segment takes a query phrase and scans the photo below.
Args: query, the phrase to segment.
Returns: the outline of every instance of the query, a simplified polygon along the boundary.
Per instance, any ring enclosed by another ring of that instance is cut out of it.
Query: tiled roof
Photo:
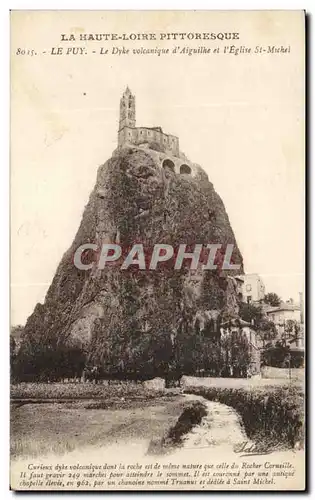
[[[289,311],[300,310],[300,306],[297,304],[285,303],[283,302],[278,306],[273,307],[271,306],[267,309],[264,311],[268,314],[269,313],[281,311]]]
[[[253,328],[251,329],[255,329],[255,326],[248,322],[240,318],[235,318],[237,319],[231,319],[230,321],[226,321],[221,324],[222,328],[223,327],[226,325],[230,325],[243,327],[247,326]]]

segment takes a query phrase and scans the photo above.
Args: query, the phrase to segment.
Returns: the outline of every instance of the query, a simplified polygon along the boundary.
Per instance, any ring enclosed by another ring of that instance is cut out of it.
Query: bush
[[[72,384],[54,383],[50,384],[46,383],[22,383],[11,385],[11,397],[13,400],[26,399],[38,399],[42,400],[57,399],[69,399],[73,400],[78,399],[104,398],[107,399],[113,397],[133,397],[150,398],[153,394],[155,398],[161,396],[162,392],[146,390],[142,384],[135,384],[126,382],[124,383],[115,383],[112,385],[101,385],[88,383],[86,384]]]
[[[207,414],[206,406],[198,401],[193,403],[187,408],[185,408],[174,426],[169,431],[166,436],[161,439],[151,439],[148,450],[148,455],[162,455],[174,451],[174,447],[180,447],[183,443],[183,439],[193,428],[201,423],[203,416],[204,418]]]
[[[166,442],[170,442],[173,444],[182,444],[182,438],[192,430],[192,428],[201,423],[203,417],[207,415],[206,407],[202,403],[198,402],[193,404],[189,407],[185,409],[174,426],[170,430],[166,438]]]

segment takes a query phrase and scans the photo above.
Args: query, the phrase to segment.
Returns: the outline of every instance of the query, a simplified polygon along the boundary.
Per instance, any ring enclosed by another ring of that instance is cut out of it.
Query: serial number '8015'
[[[16,55],[20,55],[25,56],[23,55],[30,56],[35,56],[36,54],[35,50],[33,49],[27,49],[17,48],[16,53]]]

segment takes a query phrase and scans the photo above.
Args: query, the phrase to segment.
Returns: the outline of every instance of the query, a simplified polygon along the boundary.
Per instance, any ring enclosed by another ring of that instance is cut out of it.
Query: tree
[[[258,327],[263,318],[263,313],[262,308],[260,305],[250,304],[242,302],[240,305],[239,315],[243,320],[255,325],[257,327]]]
[[[289,344],[291,344],[296,343],[298,346],[299,340],[301,340],[302,335],[301,330],[301,326],[296,320],[292,320],[290,319],[285,322],[285,326],[284,328],[285,332],[285,336],[288,340]]]
[[[263,341],[263,343],[268,342],[270,342],[275,339],[277,335],[277,331],[275,325],[271,320],[265,319],[263,317],[263,319],[259,321],[258,329],[258,333],[260,337]]]
[[[221,371],[222,367],[224,361],[221,347],[220,342],[214,339],[205,339],[202,344],[203,360],[203,367],[207,376],[215,377],[220,376]]]
[[[285,327],[284,329],[288,336],[294,338],[298,337],[300,333],[300,326],[298,322],[296,320],[288,319],[285,323]]]
[[[281,301],[280,297],[275,293],[271,292],[269,293],[267,293],[264,298],[264,303],[268,304],[271,306],[276,307],[280,305]]]
[[[231,376],[237,378],[241,377],[246,378],[251,359],[250,356],[250,347],[246,336],[240,329],[237,331],[229,331],[221,340],[222,358],[223,361],[222,366],[222,374],[227,377]]]
[[[36,381],[59,380],[65,378],[80,377],[85,364],[85,353],[79,345],[68,343],[52,338],[45,339],[45,342],[36,342],[31,338],[25,338],[15,357],[12,372],[13,379],[19,381]]]
[[[290,348],[283,343],[281,340],[276,342],[275,346],[271,346],[266,349],[262,352],[262,364],[264,365],[276,367],[282,367],[280,368],[286,367],[287,361],[289,357],[290,353]]]

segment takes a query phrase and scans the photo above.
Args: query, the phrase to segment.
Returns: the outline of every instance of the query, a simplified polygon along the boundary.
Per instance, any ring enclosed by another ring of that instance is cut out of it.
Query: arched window
[[[175,172],[175,165],[173,161],[167,158],[163,161],[162,166],[163,168],[171,170],[173,172]]]
[[[191,174],[191,168],[186,164],[182,164],[180,167],[180,174]]]

